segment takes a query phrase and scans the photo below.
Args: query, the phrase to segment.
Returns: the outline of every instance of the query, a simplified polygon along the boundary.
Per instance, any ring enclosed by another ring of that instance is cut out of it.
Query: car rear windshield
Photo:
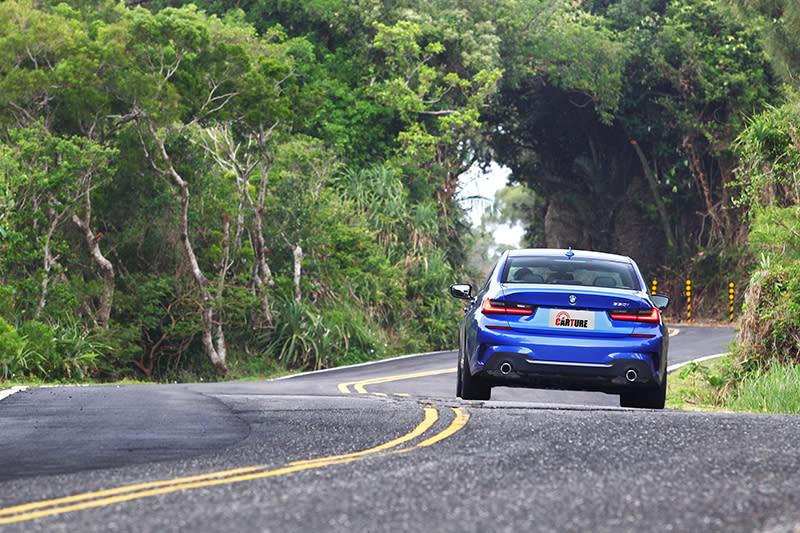
[[[548,257],[511,257],[506,262],[501,279],[501,283],[532,283],[562,285],[580,285],[635,290],[640,290],[639,284],[632,265],[620,262],[591,259],[572,259]]]

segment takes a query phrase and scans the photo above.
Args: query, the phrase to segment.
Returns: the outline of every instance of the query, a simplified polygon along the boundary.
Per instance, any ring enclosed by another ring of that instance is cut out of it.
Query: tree
[[[203,329],[203,344],[207,357],[218,371],[227,372],[224,325],[219,316],[221,292],[212,293],[209,279],[199,264],[190,235],[189,212],[191,183],[175,163],[170,143],[186,133],[189,127],[202,123],[223,112],[242,89],[235,83],[251,66],[243,47],[217,39],[223,27],[219,20],[201,15],[193,6],[180,9],[168,8],[154,15],[139,7],[130,14],[130,36],[131,67],[140,77],[126,96],[130,109],[120,120],[134,120],[146,158],[157,173],[170,181],[177,190],[180,200],[178,227],[181,245],[200,296],[201,318]]]
[[[205,129],[202,133],[201,141],[205,149],[218,165],[234,175],[237,181],[237,190],[240,196],[237,213],[237,225],[234,242],[239,250],[242,246],[242,235],[245,225],[245,207],[252,218],[252,237],[251,242],[254,255],[254,263],[252,271],[253,288],[258,292],[264,318],[269,325],[272,321],[270,298],[266,289],[274,285],[273,275],[268,263],[266,255],[267,248],[264,233],[264,221],[267,184],[272,164],[272,156],[267,147],[267,143],[273,132],[273,128],[278,126],[277,121],[268,131],[261,129],[247,134],[246,145],[235,142],[230,125],[223,125]],[[255,201],[251,192],[253,175],[259,176]]]
[[[511,169],[513,180],[526,183],[545,203],[544,235],[548,246],[578,246],[600,249],[614,248],[615,216],[632,185],[634,153],[617,149],[623,135],[611,125],[619,106],[624,83],[624,67],[629,53],[618,35],[609,30],[605,20],[564,3],[525,1],[504,3],[500,14],[504,62],[506,69],[497,106],[491,107],[492,139],[497,161]]]
[[[268,209],[271,215],[274,230],[291,251],[292,279],[293,296],[296,303],[301,303],[304,299],[301,283],[302,268],[304,250],[315,249],[319,244],[319,238],[316,229],[330,222],[324,219],[331,215],[326,209],[332,200],[328,187],[340,164],[334,154],[323,146],[319,141],[301,136],[296,136],[278,147],[276,166],[271,182],[271,204]],[[306,194],[296,194],[303,190]]]
[[[67,245],[63,225],[71,218],[85,236],[92,258],[102,273],[104,288],[98,307],[96,322],[103,330],[107,327],[111,312],[114,289],[114,269],[101,250],[99,240],[103,236],[92,231],[91,196],[94,188],[110,177],[109,161],[114,155],[114,150],[103,147],[81,137],[64,138],[49,134],[40,123],[30,128],[11,130],[4,156],[11,163],[5,184],[9,195],[14,201],[13,212],[7,212],[4,217],[11,230],[37,244],[41,255],[42,265],[41,292],[33,316],[38,319],[45,308],[54,275],[63,276],[64,266],[59,263],[62,253],[67,256],[62,259],[72,264],[75,260]]]
[[[701,200],[701,214],[711,222],[707,226],[708,243],[732,241],[737,235],[737,225],[730,211],[727,183],[731,180],[734,163],[728,146],[742,126],[742,115],[769,98],[768,71],[759,50],[753,30],[735,23],[713,2],[706,0],[685,0],[668,7],[660,32],[660,40],[666,44],[650,56],[656,71],[662,73],[660,83],[666,82],[671,98],[658,100],[663,110],[662,120],[667,124],[675,125],[680,133],[681,154],[687,158],[689,172]]]
[[[755,28],[764,37],[765,49],[771,60],[778,75],[787,82],[797,86],[800,74],[800,45],[796,37],[797,28],[800,27],[800,4],[792,0],[725,0],[727,4],[733,6],[742,19]]]
[[[492,122],[498,126],[493,139],[499,161],[513,169],[515,179],[528,183],[548,203],[544,222],[549,245],[576,245],[615,250],[635,256],[646,267],[670,263],[702,246],[721,247],[742,237],[730,206],[727,187],[735,161],[727,147],[741,127],[743,115],[773,97],[768,70],[752,29],[733,21],[712,1],[696,0],[633,2],[619,1],[586,4],[592,15],[576,13],[580,9],[564,5],[550,8],[534,2],[526,3],[533,15],[504,32],[504,42],[510,45],[508,71],[501,88],[501,105],[493,110]],[[527,41],[527,20],[538,34],[548,35],[540,41]],[[592,53],[580,56],[574,44],[587,43]],[[674,242],[674,247],[657,246],[659,242]],[[651,231],[653,223],[661,230],[657,233]]]

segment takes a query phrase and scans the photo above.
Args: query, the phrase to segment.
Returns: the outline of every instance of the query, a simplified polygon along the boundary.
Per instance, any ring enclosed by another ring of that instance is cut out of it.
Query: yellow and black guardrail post
[[[732,322],[734,319],[734,298],[735,286],[734,282],[729,282],[729,303],[730,321]]]
[[[691,322],[691,280],[686,280],[686,288],[685,292],[686,298],[686,314],[687,322]]]

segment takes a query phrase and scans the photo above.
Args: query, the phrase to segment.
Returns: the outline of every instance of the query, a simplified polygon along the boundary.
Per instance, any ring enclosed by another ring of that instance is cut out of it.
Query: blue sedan
[[[503,386],[598,391],[620,395],[620,406],[663,409],[666,396],[668,335],[661,314],[670,301],[667,296],[649,295],[640,271],[633,260],[625,256],[577,250],[529,249],[504,252],[483,286],[475,295],[469,284],[456,284],[449,287],[452,296],[469,301],[459,332],[459,351],[457,395],[463,399],[490,400],[492,386]]]

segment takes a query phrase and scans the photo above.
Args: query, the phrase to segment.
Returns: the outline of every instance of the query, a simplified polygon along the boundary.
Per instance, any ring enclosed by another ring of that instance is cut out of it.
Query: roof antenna
[[[570,247],[566,254],[565,254],[568,259],[570,259],[575,255],[572,249],[572,247]]]

